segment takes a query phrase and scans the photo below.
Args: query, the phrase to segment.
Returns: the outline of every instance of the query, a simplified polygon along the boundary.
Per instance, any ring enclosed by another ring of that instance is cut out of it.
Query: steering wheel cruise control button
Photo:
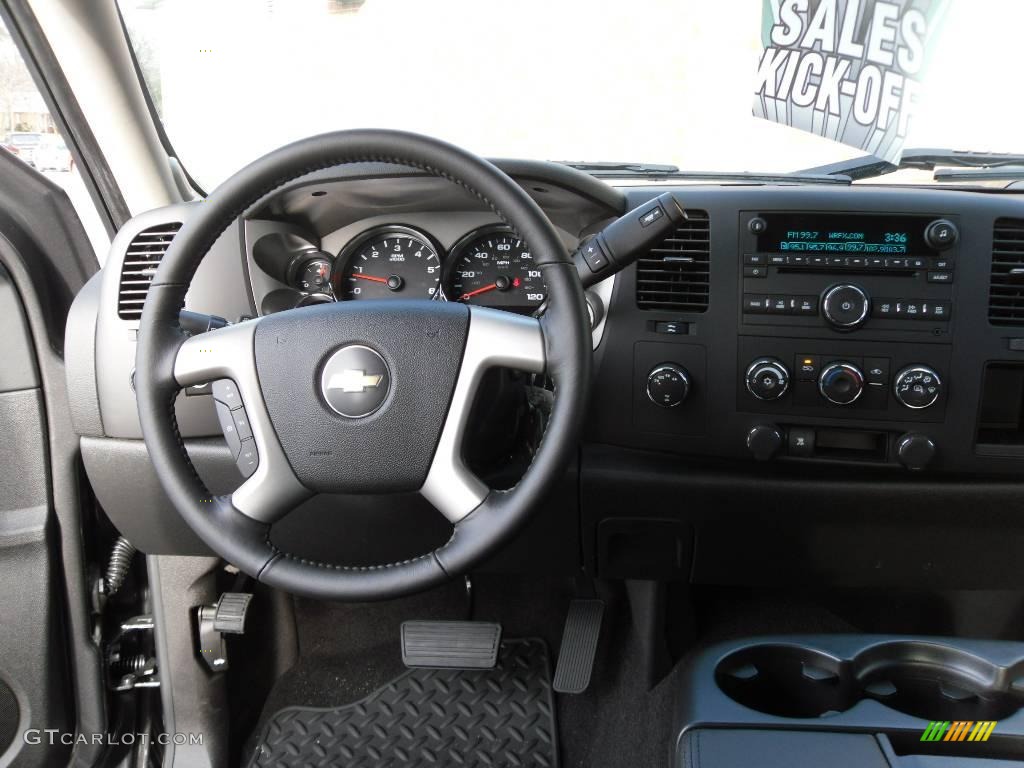
[[[819,378],[819,390],[822,396],[831,403],[838,405],[849,405],[855,402],[861,396],[864,386],[864,375],[857,366],[847,362],[836,362],[825,367]]]
[[[836,328],[849,330],[857,327],[863,323],[867,317],[870,309],[870,301],[866,293],[855,285],[844,284],[835,286],[827,290],[822,299],[822,310],[827,321]]]
[[[760,400],[775,400],[779,398],[786,392],[789,382],[789,372],[781,361],[773,358],[758,358],[748,368],[745,375],[746,386],[751,395]]]

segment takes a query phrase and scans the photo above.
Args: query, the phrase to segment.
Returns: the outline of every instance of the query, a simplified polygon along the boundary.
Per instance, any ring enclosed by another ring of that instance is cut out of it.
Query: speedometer
[[[341,271],[335,275],[333,282],[336,296],[340,300],[375,298],[417,298],[432,299],[437,295],[440,285],[441,267],[437,249],[426,235],[407,227],[387,227],[369,231],[358,238],[340,254],[337,262]]]
[[[547,292],[539,268],[535,265],[528,244],[507,229],[491,229],[472,233],[453,248],[447,283],[448,299],[524,313],[532,312],[544,302]]]

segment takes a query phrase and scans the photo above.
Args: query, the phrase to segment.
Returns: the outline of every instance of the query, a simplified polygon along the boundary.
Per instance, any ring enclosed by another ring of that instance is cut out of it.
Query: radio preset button
[[[822,300],[822,309],[827,321],[834,326],[841,329],[854,329],[864,322],[868,315],[870,308],[870,301],[866,293],[856,286],[847,284],[834,286],[826,291]]]

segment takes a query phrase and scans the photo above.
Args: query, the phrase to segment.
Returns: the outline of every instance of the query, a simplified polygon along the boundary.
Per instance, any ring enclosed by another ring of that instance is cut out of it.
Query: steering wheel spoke
[[[546,367],[544,340],[540,322],[534,318],[478,307],[470,307],[470,320],[465,349],[448,414],[426,480],[419,492],[452,523],[456,524],[482,504],[490,492],[486,484],[469,470],[463,458],[463,446],[472,406],[485,372],[492,368],[507,368],[538,374],[545,373]]]
[[[297,479],[283,451],[268,414],[257,374],[254,349],[256,328],[260,320],[251,320],[188,338],[179,348],[174,366],[174,376],[178,384],[183,387],[223,379],[233,381],[235,392],[227,387],[224,406],[231,410],[233,420],[237,423],[239,411],[244,415],[252,434],[241,441],[239,451],[245,461],[256,463],[255,471],[233,492],[231,499],[233,506],[247,516],[263,523],[271,523],[279,519],[311,494]]]

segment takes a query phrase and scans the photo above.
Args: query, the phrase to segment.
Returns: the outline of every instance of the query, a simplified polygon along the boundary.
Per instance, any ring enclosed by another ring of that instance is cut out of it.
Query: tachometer
[[[540,271],[535,265],[528,245],[513,233],[503,229],[473,232],[453,248],[447,283],[449,299],[524,313],[530,313],[544,302],[547,292]]]
[[[441,267],[437,248],[432,245],[428,236],[406,227],[386,227],[367,232],[356,240],[340,254],[337,263],[341,270],[334,278],[335,295],[340,300],[399,297],[433,299],[440,289]]]

